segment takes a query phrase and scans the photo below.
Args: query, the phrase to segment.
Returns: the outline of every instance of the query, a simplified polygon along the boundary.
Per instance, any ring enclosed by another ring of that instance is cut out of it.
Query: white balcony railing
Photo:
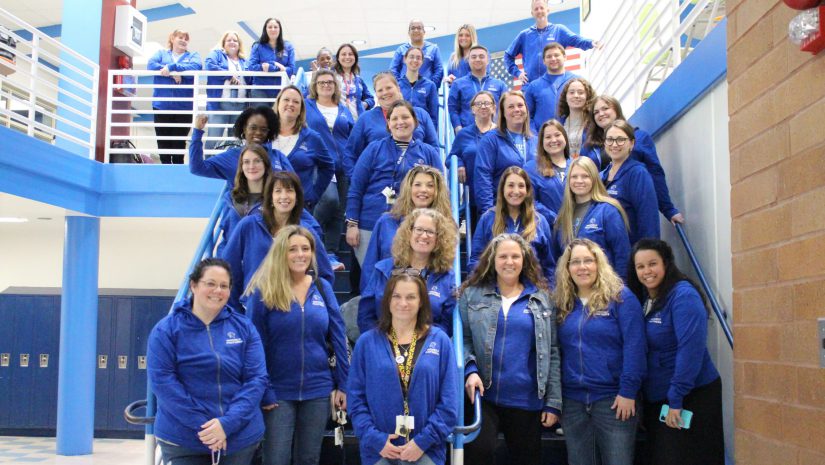
[[[14,56],[12,60],[0,58],[0,125],[19,131],[48,142],[57,144],[74,152],[94,158],[96,136],[99,70],[98,65],[0,7],[0,28],[17,43],[15,48],[0,40],[0,51]]]

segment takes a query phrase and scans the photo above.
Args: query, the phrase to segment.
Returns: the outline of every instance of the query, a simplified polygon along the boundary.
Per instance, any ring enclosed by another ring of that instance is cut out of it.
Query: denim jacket
[[[470,286],[461,295],[458,302],[463,324],[465,376],[475,371],[467,366],[471,362],[477,366],[479,374],[486,389],[492,385],[493,347],[495,339],[499,312],[502,306],[502,299],[496,286]],[[556,333],[557,329],[556,312],[547,293],[539,290],[532,283],[526,282],[524,293],[529,300],[527,307],[533,315],[535,330],[538,396],[544,398],[544,407],[561,411],[562,405],[560,363],[560,355]]]

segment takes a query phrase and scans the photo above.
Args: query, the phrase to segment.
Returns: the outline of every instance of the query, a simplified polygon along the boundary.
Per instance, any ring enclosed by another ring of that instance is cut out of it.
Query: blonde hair
[[[294,85],[289,85],[280,90],[273,107],[274,112],[280,117],[278,109],[279,104],[282,98],[288,90],[292,90],[297,93],[301,103],[301,107],[293,128],[291,128],[292,134],[298,134],[306,125],[306,103],[301,89]],[[280,135],[276,134],[276,138]]]
[[[521,133],[526,139],[532,136],[530,128],[530,117],[525,96],[521,91],[512,90],[510,91],[505,91],[501,96],[498,103],[498,109],[497,124],[499,132],[504,135],[507,135],[507,127],[504,108],[504,103],[507,97],[514,96],[521,99],[525,106],[525,120]]]
[[[458,68],[460,61],[466,58],[464,49],[462,49],[459,43],[459,36],[462,30],[466,30],[470,35],[470,45],[467,49],[468,53],[472,46],[478,43],[478,37],[477,32],[474,26],[470,24],[462,24],[458,29],[455,35],[454,46],[454,51],[449,58],[450,67],[451,66]]]
[[[448,218],[452,218],[452,214],[449,194],[449,190],[443,175],[438,169],[428,165],[416,165],[407,173],[401,183],[399,197],[394,203],[390,213],[395,219],[400,219],[406,216],[416,208],[412,198],[412,187],[416,176],[420,174],[426,174],[432,177],[435,187],[435,192],[433,201],[430,207]]]
[[[187,42],[191,40],[189,34],[186,30],[180,29],[176,29],[170,33],[167,39],[167,49],[172,51],[173,45],[173,39],[178,36],[184,36]]]
[[[215,49],[222,50],[226,53],[226,49],[224,48],[225,42],[229,35],[234,35],[238,42],[239,48],[238,53],[238,57],[245,59],[246,55],[244,51],[244,47],[243,42],[239,33],[233,30],[228,30],[224,32],[215,48]]]
[[[304,237],[309,241],[311,252],[310,270],[317,270],[316,249],[314,237],[308,229],[294,224],[281,229],[274,238],[273,243],[263,261],[250,280],[243,295],[251,295],[256,289],[260,291],[262,301],[271,310],[277,310],[289,313],[291,304],[296,298],[292,290],[290,273],[287,263],[287,255],[289,248],[289,242],[292,237],[298,235]]]
[[[420,208],[414,210],[406,217],[399,227],[392,246],[392,254],[395,267],[410,267],[411,263],[412,250],[410,244],[410,240],[413,228],[417,219],[422,216],[426,216],[432,218],[435,224],[436,232],[436,240],[435,247],[430,255],[429,270],[438,273],[444,273],[452,269],[456,251],[457,239],[457,229],[452,219],[431,208]]]
[[[597,271],[596,279],[587,303],[588,315],[592,315],[596,312],[604,310],[613,302],[621,302],[621,293],[624,287],[623,282],[611,266],[605,254],[597,244],[587,239],[575,239],[567,245],[564,252],[558,261],[555,274],[556,279],[555,288],[552,298],[559,312],[559,317],[562,322],[573,310],[578,293],[577,285],[573,282],[569,269],[569,263],[573,248],[580,246],[586,247],[596,260]]]
[[[572,192],[570,186],[570,175],[574,167],[580,167],[586,172],[592,181],[591,196],[591,200],[595,202],[608,203],[617,209],[621,215],[626,229],[630,229],[627,216],[623,208],[619,202],[607,194],[604,184],[602,182],[595,164],[591,159],[585,156],[581,156],[572,160],[568,165],[568,174],[565,180],[562,202],[554,226],[554,230],[561,232],[562,245],[568,244],[575,238],[575,234],[573,230],[573,218],[576,205],[575,196]]]
[[[511,166],[506,169],[501,176],[497,191],[497,199],[495,207],[495,213],[492,231],[493,236],[500,235],[506,231],[506,217],[509,215],[508,208],[504,195],[504,190],[507,178],[511,175],[516,175],[522,178],[526,185],[527,193],[524,200],[520,206],[519,218],[521,218],[524,228],[520,234],[527,242],[531,242],[536,238],[537,232],[537,222],[536,211],[534,205],[534,194],[533,187],[528,174],[524,169],[516,166]]]

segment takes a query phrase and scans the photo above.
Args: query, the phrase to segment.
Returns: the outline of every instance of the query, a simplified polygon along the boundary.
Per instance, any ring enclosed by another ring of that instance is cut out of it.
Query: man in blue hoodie
[[[543,48],[543,61],[547,72],[527,86],[524,94],[530,112],[531,130],[537,134],[543,123],[556,117],[556,111],[560,94],[566,82],[578,76],[565,70],[566,53],[564,47],[556,42],[551,42]]]
[[[499,79],[493,77],[488,74],[489,54],[488,49],[481,45],[473,45],[468,52],[468,60],[471,72],[465,76],[459,78],[454,81],[449,92],[448,105],[450,121],[457,134],[463,127],[472,126],[476,122],[470,105],[473,98],[479,91],[486,90],[493,94],[496,103],[503,92],[507,90],[506,84]]]
[[[408,32],[411,42],[400,45],[394,54],[389,69],[398,80],[406,74],[406,66],[404,63],[404,57],[408,49],[414,46],[422,49],[424,56],[424,61],[419,71],[420,76],[429,79],[439,87],[444,76],[444,70],[439,49],[436,44],[424,40],[425,32],[425,27],[422,20],[418,19],[412,19],[409,24]]]

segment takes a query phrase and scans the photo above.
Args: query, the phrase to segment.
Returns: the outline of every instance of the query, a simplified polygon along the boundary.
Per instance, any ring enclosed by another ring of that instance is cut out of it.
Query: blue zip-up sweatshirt
[[[299,401],[328,397],[333,389],[345,390],[349,364],[348,352],[343,318],[332,287],[325,279],[319,279],[310,284],[303,307],[294,299],[288,311],[267,307],[257,289],[247,300],[247,313],[261,336],[266,357],[266,364],[269,377],[269,383],[260,405],[270,405],[282,400]],[[330,370],[327,345],[329,341],[337,361],[334,370]]]
[[[269,72],[275,73],[280,71],[279,67],[275,65],[276,62],[284,66],[286,73],[290,79],[296,71],[295,64],[295,53],[293,45],[288,41],[284,41],[284,51],[278,52],[267,43],[263,44],[255,42],[252,47],[247,64],[249,71],[263,71],[262,66],[263,63],[269,63]],[[257,76],[253,78],[253,85],[274,85],[278,84],[276,77],[261,77]],[[276,97],[279,91],[275,89],[262,89],[270,97]],[[282,82],[283,87],[289,85],[289,82]]]
[[[453,143],[450,155],[458,155],[458,167],[465,167],[466,175],[466,180],[465,185],[470,186],[474,186],[473,181],[474,177],[475,163],[479,143],[484,134],[480,132],[474,121],[457,133]]]
[[[628,158],[622,165],[611,182],[607,180],[612,166],[612,162],[600,175],[609,195],[619,201],[627,214],[630,227],[629,236],[631,245],[636,243],[640,238],[660,238],[660,227],[657,206],[657,199],[651,176],[640,162]]]
[[[376,263],[386,258],[392,257],[392,244],[399,227],[404,218],[397,218],[389,212],[384,212],[378,219],[374,225],[363,263],[361,265],[361,275],[359,287],[362,294],[363,293],[374,271]]]
[[[369,283],[362,292],[358,312],[358,324],[361,334],[377,326],[380,315],[380,308],[386,285],[390,278],[392,272],[395,268],[394,259],[390,257],[382,260],[375,264]],[[454,294],[455,290],[455,275],[452,270],[442,273],[431,272],[426,270],[426,282],[432,313],[432,322],[446,333],[452,336],[452,318],[456,302]]]
[[[466,58],[462,59],[459,59],[457,65],[453,64],[450,57],[447,62],[448,63],[446,75],[453,75],[457,79],[465,76],[471,73],[471,69],[468,61]]]
[[[317,101],[309,98],[305,100],[306,104],[306,123],[308,127],[318,132],[334,159],[336,171],[343,168],[343,159],[346,148],[347,139],[355,123],[352,115],[349,109],[342,103],[338,103],[338,114],[333,124],[331,131],[323,115],[319,110]]]
[[[418,73],[422,76],[429,79],[439,87],[444,77],[444,71],[440,51],[437,45],[429,41],[425,41],[422,50],[424,57],[422,65]],[[393,56],[389,69],[398,80],[406,74],[406,66],[404,62],[404,56],[408,49],[412,47],[411,43],[406,43],[399,46]]]
[[[244,147],[230,147],[225,151],[205,160],[204,156],[202,139],[205,133],[202,129],[193,128],[189,148],[189,172],[199,176],[225,180],[228,190],[233,187],[239,159]],[[271,147],[270,142],[263,145],[268,151],[273,171],[295,171],[292,165],[283,153]]]
[[[196,52],[186,52],[175,62],[171,50],[159,50],[147,61],[147,70],[157,71],[166,66],[170,72],[180,72],[202,70],[201,56]],[[166,97],[185,98],[193,98],[193,88],[154,88],[153,97],[160,98]],[[156,110],[182,110],[191,112],[193,108],[193,101],[152,101],[152,108]],[[156,75],[152,79],[155,85],[177,85],[173,78]],[[181,86],[191,86],[194,82],[194,76],[181,76]]]
[[[455,80],[450,88],[448,99],[448,106],[450,121],[454,129],[459,126],[468,127],[475,124],[475,118],[472,112],[470,103],[475,95],[480,91],[485,90],[491,92],[494,97],[494,105],[496,105],[502,93],[507,90],[506,84],[502,81],[489,75],[479,79],[473,75],[469,74]]]
[[[536,207],[547,217],[547,211],[552,212],[554,218],[557,215],[561,207],[564,190],[564,179],[556,175],[548,177],[540,173],[538,169],[536,159],[528,161],[524,168],[530,178],[534,191],[534,196],[536,203]],[[565,177],[569,169],[569,167],[565,172]]]
[[[611,204],[599,202],[593,202],[583,218],[575,238],[588,239],[598,244],[605,253],[616,273],[624,279],[627,272],[631,249],[631,245],[625,224],[619,210]],[[553,228],[552,253],[554,260],[558,260],[564,251],[566,244],[562,244],[561,232],[557,228]]]
[[[435,84],[421,75],[413,85],[404,74],[398,81],[401,92],[405,100],[409,101],[415,107],[422,108],[427,112],[434,124],[438,122],[438,90]]]
[[[403,396],[396,362],[388,336],[376,329],[362,334],[354,348],[348,382],[348,407],[356,435],[359,439],[361,464],[373,464],[381,460],[380,454],[390,434],[395,433],[396,415],[403,415]],[[456,363],[450,339],[439,327],[431,327],[426,338],[417,342],[422,346],[411,375],[408,396],[409,414],[415,419],[411,437],[419,448],[437,465],[444,465],[446,458],[446,439],[457,423],[458,402],[456,388]],[[396,438],[392,443],[399,446],[404,444],[404,438]]]
[[[669,292],[662,307],[649,313],[646,317],[647,359],[648,372],[644,385],[645,397],[647,402],[659,402],[665,400],[671,408],[682,409],[684,398],[695,388],[704,386],[717,379],[720,375],[713,364],[706,346],[707,334],[707,312],[698,291],[687,281],[680,281]]]
[[[150,333],[147,349],[147,372],[152,389],[157,398],[157,411],[154,427],[157,438],[193,450],[208,453],[208,448],[199,440],[198,433],[202,425],[213,418],[217,418],[226,434],[229,454],[255,444],[262,438],[264,431],[263,417],[259,405],[267,383],[266,365],[261,340],[251,321],[227,305],[208,326],[192,313],[192,301],[188,298],[174,303],[173,312],[157,323]]]
[[[238,309],[247,298],[242,296],[247,285],[265,257],[273,243],[273,237],[266,225],[261,211],[244,218],[236,225],[223,250],[221,258],[225,259],[230,265],[232,277],[232,291],[229,304]],[[324,245],[320,226],[310,214],[304,210],[301,216],[300,225],[310,230],[314,237],[316,249],[316,258],[318,266],[318,276],[330,282],[334,282],[334,274]]]
[[[552,75],[546,72],[539,78],[531,80],[530,84],[526,88],[524,94],[530,114],[531,128],[534,133],[538,134],[539,130],[543,123],[556,117],[556,113],[559,96],[566,82],[580,76],[566,71],[560,75]]]
[[[221,234],[220,241],[216,247],[215,256],[221,256],[226,243],[232,232],[242,218],[235,208],[231,190],[227,190],[223,195],[224,205],[221,215],[221,221],[219,227]],[[250,210],[244,217],[260,212],[262,203],[258,202],[251,206]]]
[[[520,32],[505,52],[504,61],[509,73],[514,77],[518,77],[520,72],[515,62],[517,55],[522,54],[523,68],[531,82],[546,73],[546,67],[543,62],[542,52],[544,47],[551,42],[557,42],[566,47],[574,47],[586,50],[593,48],[593,41],[582,37],[574,33],[565,25],[548,23],[548,26],[540,31],[534,25]]]
[[[496,199],[496,192],[501,176],[505,169],[511,166],[524,167],[527,162],[534,158],[536,151],[536,137],[532,136],[525,140],[526,149],[524,154],[520,153],[507,134],[503,134],[497,129],[484,134],[479,142],[474,173],[474,202],[479,211],[485,211],[494,206]]]
[[[352,100],[359,103],[357,105],[357,115],[352,116],[359,116],[364,112],[373,108],[375,104],[374,97],[371,93],[368,87],[360,75],[354,75],[354,77],[349,85],[345,82],[342,76],[338,75],[343,99]]]
[[[298,134],[298,138],[292,150],[287,157],[301,180],[305,201],[311,204],[315,204],[320,199],[330,182],[335,171],[335,161],[319,133],[305,126]]]
[[[576,299],[575,307],[560,325],[558,329],[562,360],[562,384],[563,396],[587,404],[618,395],[630,399],[635,399],[645,374],[646,348],[644,318],[641,306],[635,295],[625,287],[622,291],[618,302],[611,302],[607,308],[590,316],[580,300]]]
[[[550,283],[554,283],[555,264],[556,260],[551,253],[551,225],[542,213],[535,211],[535,218],[537,222],[536,236],[531,245],[546,277]],[[474,270],[484,250],[494,237],[492,231],[495,220],[495,210],[491,209],[482,214],[473,234],[471,255],[468,261],[468,270]],[[505,218],[505,232],[520,234],[525,229],[521,221],[514,222],[508,214]],[[554,216],[551,221],[556,221]]]
[[[433,147],[414,138],[410,143],[403,157],[400,149],[391,136],[370,144],[358,159],[350,179],[350,186],[347,196],[347,218],[358,221],[360,229],[371,230],[380,215],[391,207],[382,191],[389,186],[398,194],[402,180],[409,170],[418,165],[430,165],[443,172],[444,166],[438,151]]]
[[[207,76],[207,85],[223,85],[225,81],[231,78],[234,74],[235,70],[233,64],[230,71],[230,61],[224,50],[220,49],[214,49],[207,56],[204,61],[204,68],[208,71],[228,71],[228,75],[224,76]],[[220,110],[220,102],[210,100],[222,97],[223,89],[216,88],[212,89],[211,88],[206,90],[207,100],[207,110],[213,111]],[[242,58],[238,57],[240,71],[246,71],[246,60]],[[244,78],[245,84],[251,84],[252,80],[249,76]]]
[[[391,135],[387,127],[387,121],[382,108],[378,106],[360,115],[352,130],[348,139],[343,166],[346,176],[351,177],[355,165],[362,153],[370,143],[384,139]],[[438,149],[437,135],[434,124],[429,115],[424,109],[414,107],[418,121],[418,125],[414,131],[413,138]]]

